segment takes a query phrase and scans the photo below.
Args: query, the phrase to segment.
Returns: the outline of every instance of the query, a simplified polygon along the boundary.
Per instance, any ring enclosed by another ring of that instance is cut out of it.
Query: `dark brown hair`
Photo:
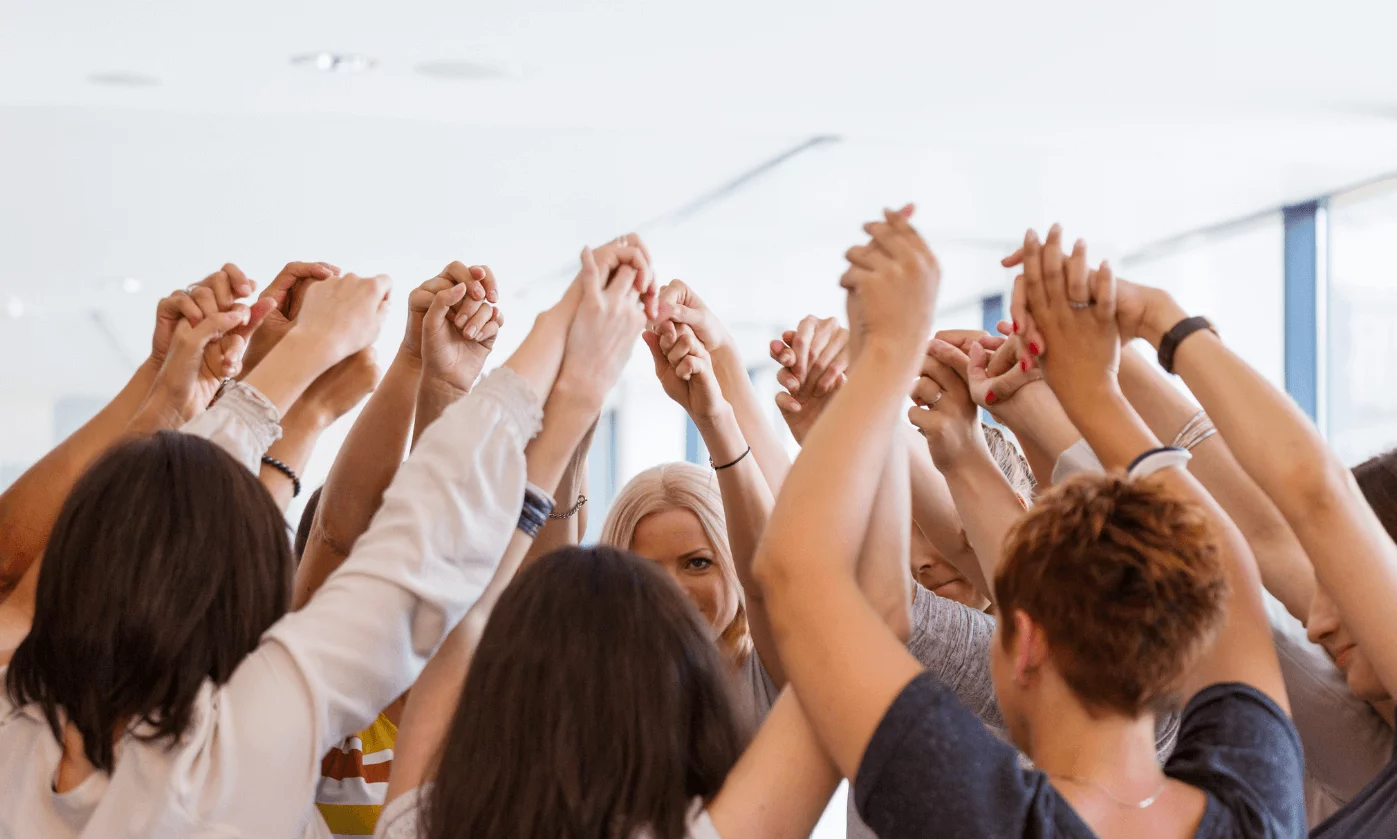
[[[1089,709],[1112,711],[1131,717],[1172,705],[1181,679],[1222,622],[1228,589],[1213,524],[1201,507],[1147,483],[1116,476],[1083,475],[1053,487],[1010,531],[995,587],[1006,649],[1013,639],[1012,611],[1021,610],[1043,627],[1054,664],[1072,690]]]
[[[717,793],[745,743],[731,687],[730,669],[710,636],[711,631],[686,596],[661,570],[625,550],[562,548],[528,567],[500,597],[475,653],[423,813],[426,837],[500,839],[547,836],[562,839],[628,839],[644,828],[656,839],[680,839],[687,835],[686,818],[693,799],[709,800]]]
[[[1397,542],[1397,448],[1386,453],[1373,457],[1353,468],[1353,475],[1362,493],[1392,539]]]
[[[146,724],[137,736],[154,741],[177,738],[190,722],[193,704],[205,680],[224,683],[266,630],[290,606],[292,559],[282,514],[255,476],[226,453],[205,439],[169,431],[119,445],[100,459],[78,480],[60,513],[42,559],[31,631],[14,653],[5,684],[14,705],[37,703],[59,741],[65,719],[82,735],[85,755],[98,770],[112,771],[115,740],[137,723]]]

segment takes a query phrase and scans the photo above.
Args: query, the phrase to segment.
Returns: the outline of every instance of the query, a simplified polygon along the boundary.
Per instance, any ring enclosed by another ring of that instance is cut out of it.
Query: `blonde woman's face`
[[[707,537],[696,514],[686,509],[674,509],[650,514],[641,519],[634,531],[630,550],[642,557],[655,563],[673,578],[691,599],[712,628],[712,634],[715,641],[736,617],[740,598],[723,573],[714,547]]]

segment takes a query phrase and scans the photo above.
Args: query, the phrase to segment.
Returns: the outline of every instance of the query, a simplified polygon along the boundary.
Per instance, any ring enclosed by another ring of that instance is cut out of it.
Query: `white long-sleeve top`
[[[52,786],[62,752],[35,706],[14,707],[0,691],[0,837],[163,839],[167,837],[297,837],[316,827],[312,801],[321,757],[331,744],[362,728],[416,680],[428,658],[486,587],[518,521],[526,480],[524,446],[540,429],[543,409],[523,379],[502,367],[449,409],[423,435],[386,494],[381,509],[348,558],[304,609],[281,618],[223,686],[204,683],[190,726],[174,748],[126,736],[118,743],[113,773],[95,773],[68,793],[55,793]],[[230,448],[265,449],[268,429],[254,427],[276,414],[246,410],[242,394],[230,393],[191,430]]]

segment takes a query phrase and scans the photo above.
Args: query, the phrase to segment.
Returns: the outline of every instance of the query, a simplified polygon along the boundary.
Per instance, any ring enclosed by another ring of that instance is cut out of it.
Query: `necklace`
[[[1102,785],[1090,779],[1064,775],[1053,775],[1052,777],[1082,785],[1090,785],[1104,794],[1119,806],[1134,809],[1146,809],[1156,802],[1164,790],[1168,779],[1164,778],[1150,796],[1138,802],[1123,801]]]

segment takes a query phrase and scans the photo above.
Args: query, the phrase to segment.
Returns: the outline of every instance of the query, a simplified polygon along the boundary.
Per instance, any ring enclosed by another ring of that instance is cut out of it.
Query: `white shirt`
[[[36,707],[15,708],[0,691],[0,837],[155,839],[163,837],[294,837],[325,830],[312,805],[321,757],[330,746],[363,727],[414,682],[431,654],[486,587],[517,523],[526,483],[524,447],[541,426],[542,408],[526,383],[509,369],[501,367],[423,434],[411,458],[401,467],[368,531],[358,540],[351,555],[304,608],[279,619],[223,686],[204,683],[189,728],[173,748],[125,736],[117,745],[115,771],[95,774],[67,793],[55,793],[52,786],[62,752]],[[250,388],[239,386],[188,428],[232,449],[241,462],[254,467],[274,434],[275,416]]]

